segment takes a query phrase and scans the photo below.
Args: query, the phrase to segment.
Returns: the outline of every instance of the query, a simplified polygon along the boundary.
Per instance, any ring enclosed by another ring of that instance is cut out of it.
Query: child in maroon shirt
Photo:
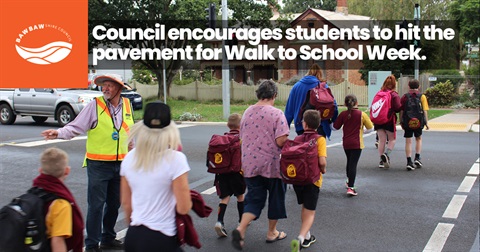
[[[364,126],[368,130],[364,132],[366,133],[373,130],[373,124],[366,113],[358,110],[358,103],[355,95],[352,94],[345,97],[345,106],[349,109],[340,113],[332,128],[339,130],[343,125],[343,145],[347,160],[346,168],[347,182],[347,194],[353,196],[357,195],[356,189],[354,185],[356,176],[357,164],[364,146],[363,140]]]

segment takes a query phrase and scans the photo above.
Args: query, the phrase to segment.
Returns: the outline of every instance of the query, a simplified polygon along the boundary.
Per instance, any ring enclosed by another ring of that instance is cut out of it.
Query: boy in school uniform
[[[326,167],[327,163],[326,159],[327,155],[326,141],[325,137],[320,135],[317,139],[318,157],[319,155],[318,167],[321,173],[319,180],[312,184],[306,185],[295,185],[293,186],[297,199],[298,204],[302,205],[301,214],[301,219],[302,221],[300,231],[298,237],[291,242],[291,252],[297,252],[303,248],[309,248],[316,240],[315,236],[310,234],[310,228],[312,227],[314,220],[316,207],[318,200],[320,188],[322,185],[322,176],[326,171]],[[302,123],[305,130],[304,134],[308,134],[311,132],[315,132],[321,121],[319,112],[315,110],[307,110],[304,114]]]
[[[404,130],[405,146],[405,150],[407,161],[406,169],[410,171],[411,170],[420,169],[423,165],[420,157],[422,146],[422,133],[424,125],[427,130],[429,129],[428,122],[428,112],[429,108],[427,99],[425,95],[420,93],[418,89],[419,87],[419,81],[415,79],[411,79],[408,84],[410,89],[408,93],[403,95],[401,99],[400,123]],[[411,158],[412,150],[412,137],[415,136],[415,157],[413,163]],[[420,121],[411,121],[409,118],[408,113],[413,113],[421,116],[418,116]],[[411,98],[420,100],[419,104],[408,105]],[[419,122],[418,128],[412,129],[412,124],[415,125]]]
[[[39,169],[40,175],[33,180],[33,186],[41,188],[47,192],[52,193],[59,197],[48,204],[45,220],[48,238],[50,242],[51,251],[55,251],[62,252],[64,251],[83,252],[83,234],[84,224],[81,212],[73,196],[64,183],[66,178],[70,172],[70,168],[68,164],[68,156],[66,152],[57,148],[48,148],[41,154],[41,166]]]
[[[246,186],[242,171],[238,172],[222,174],[215,174],[215,184],[218,195],[220,199],[218,210],[218,214],[217,221],[215,225],[215,231],[219,237],[227,237],[227,233],[224,226],[224,217],[226,210],[228,204],[231,196],[234,195],[237,199],[237,209],[239,216],[239,223],[243,214],[244,202],[244,195],[246,188]],[[229,116],[227,125],[230,130],[227,134],[234,135],[238,135],[240,131],[241,114],[234,113]]]

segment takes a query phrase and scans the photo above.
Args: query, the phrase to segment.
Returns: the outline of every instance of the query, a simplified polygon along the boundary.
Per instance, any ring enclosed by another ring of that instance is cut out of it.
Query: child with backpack
[[[394,75],[389,75],[385,80],[379,92],[375,95],[370,108],[370,118],[374,125],[374,128],[377,132],[379,138],[378,151],[380,158],[379,168],[390,168],[390,155],[396,143],[396,122],[397,120],[396,113],[400,112],[401,107],[400,98],[397,92],[395,91],[396,87],[396,80]],[[386,143],[388,138],[388,145]]]
[[[224,216],[231,196],[234,195],[237,199],[237,208],[239,216],[239,224],[243,213],[244,203],[244,195],[246,188],[246,186],[242,171],[241,171],[218,174],[215,175],[215,180],[214,184],[216,187],[218,197],[219,195],[220,201],[218,211],[217,221],[215,225],[215,231],[219,237],[226,237],[227,233],[224,226]],[[240,128],[241,115],[234,113],[229,116],[227,125],[230,131],[224,134],[238,137]],[[240,154],[232,159],[230,165],[233,165],[241,167],[241,163]],[[215,162],[211,160],[207,160],[207,162]]]
[[[294,190],[297,197],[297,201],[299,205],[302,205],[301,214],[301,219],[302,221],[298,237],[291,242],[291,252],[297,252],[302,248],[307,248],[316,242],[316,237],[310,233],[310,228],[312,227],[314,220],[316,207],[318,200],[320,188],[322,185],[322,176],[326,171],[326,167],[327,163],[326,159],[327,155],[326,141],[325,137],[317,134],[316,130],[320,124],[320,113],[315,110],[308,110],[304,112],[303,117],[302,125],[305,130],[303,135],[309,135],[313,134],[316,139],[318,162],[317,164],[321,174],[318,180],[314,183],[303,185],[293,185]],[[296,137],[296,139],[305,137],[301,135]]]
[[[404,130],[405,146],[405,150],[407,161],[407,170],[414,170],[422,167],[423,165],[420,160],[420,156],[422,145],[422,131],[425,126],[427,130],[429,129],[428,122],[428,112],[429,108],[427,99],[425,95],[419,92],[419,81],[415,79],[411,79],[408,84],[410,90],[401,99],[402,108],[400,112],[400,119],[401,125]],[[411,157],[412,147],[412,136],[415,136],[415,158],[413,162]]]
[[[11,203],[0,210],[0,224],[3,233],[0,237],[0,251],[5,252],[30,251],[64,251],[83,252],[83,234],[84,224],[81,212],[71,192],[66,186],[64,182],[70,171],[68,164],[68,154],[57,148],[48,148],[41,154],[41,166],[39,169],[40,175],[33,180],[33,187],[26,193],[14,199]]]
[[[347,160],[346,168],[347,182],[346,181],[347,189],[347,195],[354,196],[358,196],[355,186],[355,182],[357,166],[362,150],[364,147],[363,134],[373,131],[373,124],[367,114],[358,109],[358,102],[356,96],[352,94],[345,96],[345,105],[348,109],[340,113],[333,126],[337,130],[343,126],[343,145]],[[364,126],[368,130],[364,131]]]

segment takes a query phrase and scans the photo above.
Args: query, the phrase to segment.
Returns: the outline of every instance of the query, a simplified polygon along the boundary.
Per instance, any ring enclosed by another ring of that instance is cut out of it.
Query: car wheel
[[[13,111],[8,104],[3,104],[1,105],[0,106],[0,123],[3,124],[9,125],[14,123],[16,119],[16,116],[13,112]]]
[[[74,120],[76,116],[71,108],[67,105],[64,105],[60,107],[57,112],[57,118],[58,122],[60,125],[62,127]]]
[[[40,124],[44,122],[48,119],[48,117],[38,116],[32,116],[32,118],[36,123]]]

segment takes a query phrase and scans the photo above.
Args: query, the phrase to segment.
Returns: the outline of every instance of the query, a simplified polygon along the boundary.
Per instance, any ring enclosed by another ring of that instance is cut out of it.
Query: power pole
[[[230,94],[229,71],[229,63],[225,51],[225,40],[223,40],[222,45],[222,91],[223,113],[223,118],[228,119],[230,112]],[[222,28],[228,28],[228,13],[227,0],[221,0],[222,16]]]
[[[418,3],[416,3],[414,9],[414,25],[418,27],[419,27],[420,23],[420,7]],[[417,81],[419,78],[419,62],[416,58],[414,62],[414,77]],[[414,43],[417,43],[417,46],[420,41],[414,41]]]

